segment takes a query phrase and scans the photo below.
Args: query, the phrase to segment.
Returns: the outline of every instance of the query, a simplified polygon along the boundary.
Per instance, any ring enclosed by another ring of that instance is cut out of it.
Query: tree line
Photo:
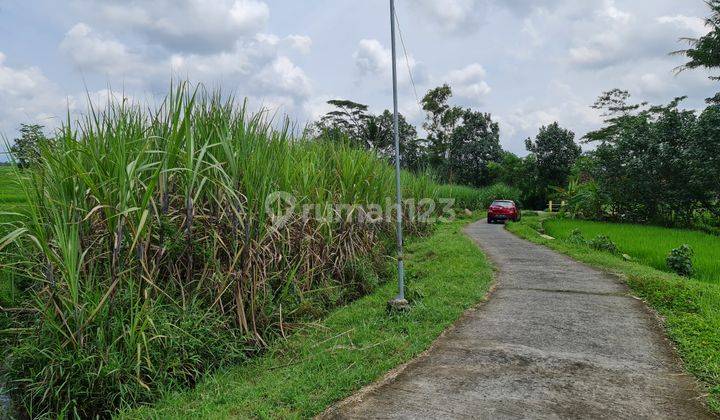
[[[521,190],[521,203],[527,208],[543,208],[549,199],[567,202],[565,212],[576,217],[672,225],[680,223],[715,229],[720,226],[720,93],[707,99],[708,106],[700,111],[680,109],[684,97],[680,97],[663,106],[632,102],[628,91],[616,89],[603,93],[592,106],[606,118],[602,127],[585,135],[576,142],[574,133],[556,123],[541,127],[536,136],[525,141],[528,156],[520,157],[501,148],[499,141],[499,126],[489,113],[449,105],[453,90],[448,84],[429,90],[420,103],[426,115],[423,126],[427,138],[418,138],[418,131],[401,116],[399,133],[403,168],[413,171],[429,171],[443,182],[482,187],[495,183],[503,183]],[[330,101],[336,108],[311,126],[310,133],[319,138],[344,138],[358,145],[375,150],[392,160],[392,114],[387,110],[376,116],[368,112],[367,106],[349,101]],[[720,0],[708,0],[711,15],[706,20],[708,34],[698,38],[682,38],[690,47],[670,54],[687,56],[688,62],[675,70],[679,72],[698,68],[717,69],[720,65]],[[580,143],[590,144],[589,150],[582,154]]]
[[[647,103],[633,103],[627,90],[614,89],[603,94],[592,107],[602,111],[606,119],[603,127],[586,135],[583,140],[597,146],[578,161],[566,190],[561,195],[569,201],[568,212],[576,216],[599,219],[610,219],[634,222],[692,226],[720,232],[720,93],[706,99],[707,107],[700,111],[681,109],[680,105],[685,97],[676,98],[666,105],[651,105]],[[690,48],[670,53],[687,57],[690,61],[677,69],[678,72],[698,68],[716,70],[720,65],[720,0],[711,0],[707,2],[712,12],[705,22],[710,32],[699,38],[684,38]],[[720,80],[717,76],[709,76],[713,80]]]
[[[707,99],[708,107],[699,112],[679,108],[684,97],[677,98],[665,105],[633,104],[628,91],[616,89],[603,93],[592,106],[606,117],[603,127],[587,134],[577,141],[573,132],[556,122],[539,128],[537,136],[524,140],[528,155],[521,157],[501,148],[499,136],[499,126],[490,113],[451,105],[452,87],[446,84],[427,91],[420,102],[426,119],[422,125],[425,137],[419,137],[417,129],[399,114],[399,134],[402,167],[408,171],[431,173],[439,182],[481,187],[502,183],[519,190],[521,204],[526,208],[543,209],[549,199],[567,202],[566,213],[579,217],[670,224],[720,225],[720,93]],[[389,109],[375,115],[363,104],[348,99],[329,100],[334,109],[306,128],[306,135],[319,141],[341,141],[374,151],[389,160],[394,157],[393,118]],[[688,61],[676,71],[704,68],[715,70],[720,66],[720,0],[708,0],[712,14],[705,20],[710,32],[700,38],[684,38],[690,47],[670,54],[686,56]],[[37,142],[53,141],[45,137],[39,125],[23,125],[11,151],[20,167],[30,165],[37,155]],[[589,150],[583,153],[579,143],[591,144]]]
[[[429,172],[442,183],[484,187],[497,183],[502,183],[520,190],[522,203],[528,207],[538,208],[543,207],[554,187],[565,185],[575,162],[581,155],[581,148],[575,141],[575,134],[555,123],[540,128],[538,135],[533,139],[526,139],[526,145],[529,155],[522,158],[502,148],[500,144],[499,123],[494,121],[490,113],[451,105],[452,89],[447,83],[428,91],[421,100],[421,106],[426,115],[422,127],[426,134],[425,138],[419,137],[417,129],[400,113],[398,121],[398,128],[402,168],[415,172]],[[369,113],[367,105],[347,100],[332,100],[327,103],[335,108],[309,127],[307,132],[310,137],[326,141],[347,141],[356,146],[373,150],[389,160],[394,159],[394,147],[392,114],[388,109],[377,115]]]

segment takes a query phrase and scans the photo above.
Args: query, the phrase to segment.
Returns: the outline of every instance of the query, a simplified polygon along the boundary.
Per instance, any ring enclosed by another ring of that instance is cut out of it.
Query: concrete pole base
[[[405,299],[395,298],[387,302],[387,308],[389,312],[404,312],[410,310],[410,303]]]

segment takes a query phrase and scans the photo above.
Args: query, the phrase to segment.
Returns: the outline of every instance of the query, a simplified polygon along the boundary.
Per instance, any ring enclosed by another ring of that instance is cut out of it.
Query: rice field
[[[579,229],[586,239],[591,239],[598,235],[606,235],[618,245],[620,251],[645,264],[660,270],[669,271],[665,260],[669,252],[683,244],[689,244],[694,251],[693,264],[695,272],[692,278],[712,283],[720,283],[720,237],[706,233],[698,231],[642,225],[609,223],[566,219],[549,219],[544,222],[543,226],[548,234],[554,237],[563,239],[569,236],[574,229]]]

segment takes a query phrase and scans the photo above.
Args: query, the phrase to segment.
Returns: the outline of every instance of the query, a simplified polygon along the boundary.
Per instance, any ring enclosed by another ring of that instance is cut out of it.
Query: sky
[[[392,107],[388,0],[103,0],[34,0],[0,0],[0,137],[14,139],[20,123],[39,123],[49,132],[67,119],[83,115],[90,101],[103,105],[109,98],[127,98],[137,103],[155,103],[166,93],[174,77],[247,98],[252,107],[288,115],[301,126],[330,110],[326,100],[340,98],[368,104],[374,113]],[[708,32],[702,21],[709,11],[703,0],[395,0],[407,56],[401,48],[398,56],[400,111],[419,127],[425,118],[417,100],[429,89],[448,82],[454,90],[453,104],[488,112],[500,123],[503,148],[524,156],[524,139],[537,133],[539,127],[556,121],[580,136],[602,124],[602,117],[589,106],[604,91],[614,88],[629,89],[635,102],[666,103],[678,96],[688,96],[683,107],[700,110],[704,100],[718,90],[702,69],[674,74],[684,58],[667,54],[684,47],[679,37],[698,37]]]

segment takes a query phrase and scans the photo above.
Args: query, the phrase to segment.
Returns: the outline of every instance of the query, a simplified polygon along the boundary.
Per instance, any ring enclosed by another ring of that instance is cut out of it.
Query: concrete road
[[[680,363],[653,314],[638,300],[628,295],[628,290],[617,278],[579,263],[544,247],[523,240],[506,231],[502,225],[489,225],[484,221],[467,226],[466,231],[497,266],[497,287],[489,301],[469,313],[441,337],[425,355],[411,362],[399,373],[361,392],[323,414],[327,418],[637,418],[711,418],[693,378],[683,373]]]

